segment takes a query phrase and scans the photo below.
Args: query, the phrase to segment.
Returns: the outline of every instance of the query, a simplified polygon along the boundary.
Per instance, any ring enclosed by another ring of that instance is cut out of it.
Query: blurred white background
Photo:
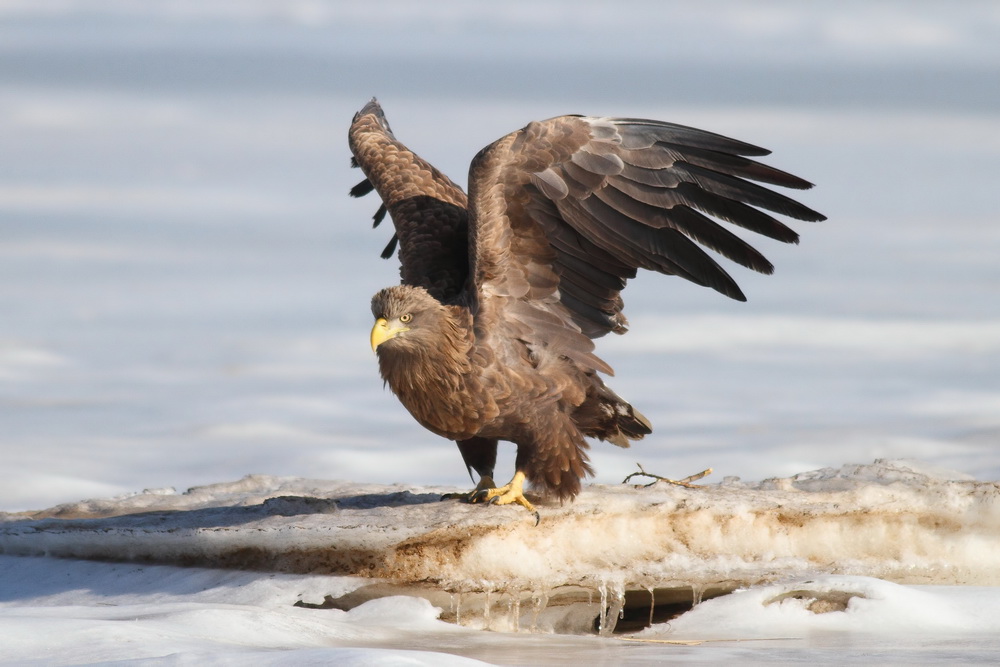
[[[349,167],[346,131],[356,109],[378,95],[398,138],[461,183],[478,149],[531,120],[566,113],[651,117],[702,127],[773,149],[769,163],[817,183],[816,190],[794,195],[831,218],[819,225],[797,223],[801,245],[756,244],[778,267],[771,278],[732,267],[750,302],[742,305],[678,279],[643,274],[624,294],[633,332],[597,348],[618,372],[610,384],[654,421],[655,433],[627,452],[596,442],[591,452],[600,482],[617,483],[640,462],[650,471],[678,478],[711,466],[717,474],[757,479],[878,458],[916,458],[987,479],[1000,479],[1000,231],[996,212],[1000,177],[1000,6],[993,2],[579,2],[413,2],[0,0],[0,463],[0,510],[15,510],[166,485],[181,488],[259,473],[375,482],[468,485],[455,445],[422,430],[382,385],[368,343],[370,294],[398,279],[396,264],[377,257],[391,232],[370,229],[375,196],[351,201],[346,192],[362,175]]]

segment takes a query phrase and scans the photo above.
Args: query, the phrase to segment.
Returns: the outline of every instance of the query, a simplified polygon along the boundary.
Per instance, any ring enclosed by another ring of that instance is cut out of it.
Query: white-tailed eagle
[[[772,273],[772,264],[720,221],[784,242],[797,243],[798,235],[771,214],[818,222],[825,216],[760,184],[799,189],[812,187],[807,181],[748,158],[769,154],[765,149],[709,132],[656,120],[563,116],[531,123],[482,149],[471,162],[468,193],[396,140],[376,99],[355,115],[348,135],[354,163],[367,177],[350,192],[356,197],[375,190],[383,202],[375,216],[376,226],[388,211],[396,232],[382,256],[391,257],[398,242],[402,284],[378,291],[371,303],[376,321],[370,337],[383,379],[417,421],[432,432],[456,441],[467,467],[481,477],[469,499],[532,506],[523,496],[524,480],[560,498],[574,498],[589,473],[587,436],[625,447],[652,431],[647,419],[605,385],[601,375],[613,370],[594,353],[593,338],[627,331],[620,292],[640,268],[681,277],[740,301],[746,299],[732,277],[706,252],[706,248],[757,272]],[[516,443],[515,475],[509,484],[497,488],[493,480],[498,440]]]

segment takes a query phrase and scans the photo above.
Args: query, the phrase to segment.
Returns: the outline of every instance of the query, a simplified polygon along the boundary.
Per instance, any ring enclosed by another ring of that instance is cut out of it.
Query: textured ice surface
[[[446,609],[446,619],[487,627],[584,631],[595,622],[604,635],[612,631],[624,609],[710,594],[796,577],[830,574],[865,575],[907,584],[1000,585],[1000,485],[897,460],[879,461],[746,484],[734,480],[692,489],[658,483],[654,487],[589,486],[573,504],[541,504],[542,523],[519,507],[480,506],[439,500],[444,489],[405,489],[258,476],[177,493],[164,490],[64,505],[40,512],[4,516],[0,528],[0,549],[3,553],[222,567],[306,574],[336,574],[365,578],[351,591],[319,591],[312,603],[351,608],[371,599],[405,592],[426,597]],[[649,601],[636,601],[636,592],[653,596]]]

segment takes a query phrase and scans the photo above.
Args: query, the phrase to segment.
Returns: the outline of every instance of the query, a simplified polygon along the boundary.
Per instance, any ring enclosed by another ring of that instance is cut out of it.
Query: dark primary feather
[[[398,242],[398,236],[394,234],[389,241],[380,254],[380,257],[384,259],[390,259],[395,252]]]
[[[360,197],[368,194],[374,190],[374,186],[369,179],[365,179],[352,188],[349,193],[351,197]],[[359,165],[355,164],[353,166],[357,167]]]
[[[351,188],[349,195],[356,198],[364,196],[375,190],[374,184],[367,178]],[[382,251],[380,256],[384,259],[388,259],[392,257],[396,249],[398,241],[398,236],[394,233],[390,240]],[[383,202],[378,208],[373,216],[373,228],[377,228],[384,219],[387,213],[387,207]],[[356,158],[352,156],[350,165],[354,168],[360,167]]]
[[[355,197],[360,197],[370,193],[374,190],[374,186],[367,178],[350,189],[350,196]],[[396,249],[398,241],[398,236],[394,233],[390,240],[382,251],[380,256],[384,259],[388,259],[392,257]],[[383,202],[378,208],[373,217],[373,228],[377,228],[384,219],[388,210]],[[352,166],[358,167],[356,160],[352,158]]]
[[[387,211],[385,204],[379,206],[376,212],[373,216],[373,228],[377,228],[384,219],[386,215]]]

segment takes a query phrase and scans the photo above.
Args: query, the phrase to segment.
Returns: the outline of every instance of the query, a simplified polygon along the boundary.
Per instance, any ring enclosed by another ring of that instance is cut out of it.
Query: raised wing
[[[360,197],[375,190],[383,201],[373,219],[377,227],[388,211],[395,228],[395,234],[381,255],[390,258],[399,242],[400,275],[403,283],[424,287],[440,301],[454,300],[466,286],[468,274],[468,224],[467,197],[459,186],[396,140],[377,101],[373,99],[354,117],[349,134],[349,143],[353,154],[352,165],[361,168],[367,178],[351,190],[351,196]]]
[[[639,268],[677,275],[741,301],[746,299],[733,279],[701,246],[761,273],[771,273],[774,267],[759,252],[718,222],[724,221],[784,242],[797,242],[798,235],[767,212],[808,221],[823,221],[823,215],[752,181],[798,189],[812,187],[807,181],[746,158],[768,154],[767,150],[705,131],[653,120],[564,116],[532,123],[481,150],[470,170],[472,278],[484,307],[490,299],[514,321],[530,321],[544,341],[551,341],[558,321],[563,325],[569,356],[590,356],[578,338],[625,332],[620,291]]]

